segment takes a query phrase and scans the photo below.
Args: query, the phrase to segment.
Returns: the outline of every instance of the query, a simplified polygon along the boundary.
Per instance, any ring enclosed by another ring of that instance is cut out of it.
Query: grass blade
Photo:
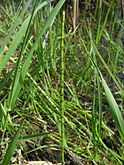
[[[117,127],[120,134],[123,139],[124,139],[124,120],[121,113],[119,108],[114,98],[112,93],[109,88],[105,80],[102,75],[101,75],[103,87],[105,91],[107,99],[109,103],[111,109],[110,109],[112,113],[114,121],[115,121],[116,127]]]
[[[20,23],[20,22],[24,15],[27,10],[27,9],[29,5],[30,1],[29,1],[27,2],[26,2],[25,6],[21,13],[20,14],[20,18],[18,15],[18,18],[11,28],[8,34],[3,40],[2,44],[0,48],[0,56],[2,56],[2,52],[4,51],[5,44],[6,46],[10,38],[14,32],[16,28]],[[2,8],[1,4],[0,7]]]
[[[25,61],[23,67],[22,65],[22,69],[18,75],[17,80],[16,78],[16,82],[17,82],[15,87],[14,90],[12,97],[11,105],[13,105],[18,96],[19,93],[21,89],[21,87],[23,83],[25,77],[28,71],[28,69],[30,65],[30,61],[33,55],[33,53],[35,49],[37,44],[42,37],[46,32],[47,30],[50,26],[52,22],[58,13],[65,1],[66,0],[62,0],[58,2],[58,3],[53,10],[48,18],[37,39],[28,55],[27,59]]]
[[[5,155],[3,161],[3,165],[9,165],[10,163],[11,158],[16,147],[16,146],[20,133],[21,130],[23,125],[23,120],[22,120],[19,128],[15,134],[10,142]]]
[[[9,59],[17,48],[20,43],[21,42],[24,35],[26,31],[28,24],[28,23],[30,19],[30,17],[28,17],[24,22],[20,28],[14,39],[11,44],[9,48],[7,53],[6,54],[0,61],[0,73],[1,73],[3,68],[6,64]]]

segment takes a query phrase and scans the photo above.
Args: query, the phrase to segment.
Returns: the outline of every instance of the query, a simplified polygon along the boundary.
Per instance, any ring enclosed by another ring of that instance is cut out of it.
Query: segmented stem
[[[64,148],[65,148],[64,146],[65,142],[64,127],[64,28],[65,16],[65,12],[63,9],[62,16],[61,35],[61,74],[60,78],[61,88],[61,143],[62,141],[61,145],[62,149],[61,147],[62,151],[61,153],[62,159],[62,165],[64,165]]]

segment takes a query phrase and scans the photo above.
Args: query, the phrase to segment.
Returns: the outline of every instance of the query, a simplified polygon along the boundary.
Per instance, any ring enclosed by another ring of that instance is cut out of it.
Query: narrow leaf
[[[17,142],[20,134],[21,128],[22,130],[23,121],[24,120],[22,120],[19,128],[15,134],[10,142],[6,152],[5,157],[4,155],[3,165],[9,165],[10,163],[11,158],[16,147]]]
[[[112,113],[113,117],[114,120],[117,128],[123,138],[124,138],[124,120],[121,113],[119,108],[114,98],[112,93],[107,84],[104,78],[103,77],[102,75],[102,81],[103,87],[105,91],[106,96],[109,103],[111,109],[110,109]]]

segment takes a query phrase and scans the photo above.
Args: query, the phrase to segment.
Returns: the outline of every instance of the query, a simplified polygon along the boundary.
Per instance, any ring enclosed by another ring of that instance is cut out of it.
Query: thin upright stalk
[[[96,70],[95,68],[94,75],[94,89],[93,102],[92,115],[92,132],[93,146],[94,155],[94,159],[96,159],[96,111],[95,113],[96,105],[96,77],[97,79],[96,74]]]
[[[102,101],[101,88],[100,79],[98,71],[97,72],[97,84],[98,88],[97,86],[98,90],[98,105],[99,119],[99,125],[98,130],[100,138],[101,138],[102,134],[102,108],[101,104],[102,106]]]
[[[79,12],[79,0],[74,0],[73,5],[73,26],[75,32],[75,30],[77,25]]]
[[[97,31],[96,40],[96,44],[98,44],[101,36],[100,37],[101,29],[101,25],[100,27],[102,15],[102,0],[99,1],[98,12],[98,24]]]
[[[65,12],[63,9],[62,15],[62,19],[61,34],[61,73],[60,77],[61,89],[61,146],[62,152],[61,150],[62,165],[66,164],[64,162],[64,156],[65,142],[64,127],[64,28],[65,16]]]

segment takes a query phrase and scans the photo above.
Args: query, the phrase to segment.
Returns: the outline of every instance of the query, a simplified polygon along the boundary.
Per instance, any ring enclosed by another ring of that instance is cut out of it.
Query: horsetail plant
[[[7,165],[10,163],[18,163],[18,151],[21,152],[22,161],[30,161],[30,156],[34,156],[35,161],[45,159],[55,164],[64,164],[68,163],[68,157],[70,164],[101,164],[104,160],[104,164],[123,164],[124,152],[123,139],[124,135],[123,107],[123,59],[123,50],[121,42],[122,33],[114,34],[118,31],[123,31],[123,22],[119,20],[116,10],[118,6],[114,1],[97,0],[92,3],[84,0],[84,4],[78,0],[69,1],[61,0],[26,0],[22,0],[17,3],[13,0],[10,8],[11,3],[3,5],[2,14],[0,11],[0,45],[0,105],[0,151],[0,164]],[[79,9],[82,10],[75,33],[71,29],[75,20],[77,11],[76,6],[76,2],[80,3]],[[23,129],[20,128],[20,119],[24,118],[24,124]],[[1,13],[7,20],[8,25],[1,17]],[[61,8],[65,2],[65,10]],[[117,128],[120,133],[121,137],[118,135]],[[6,51],[3,49],[7,47]],[[22,133],[20,137],[20,130]],[[18,147],[15,146],[19,143]]]
[[[64,159],[65,141],[65,137],[64,126],[64,109],[65,111],[64,106],[64,28],[65,16],[65,12],[63,9],[62,14],[62,18],[61,33],[61,73],[60,77],[61,89],[61,100],[60,98],[61,102],[61,143],[62,141],[61,146],[62,150],[61,151],[62,165],[66,164],[63,162],[65,162]]]

